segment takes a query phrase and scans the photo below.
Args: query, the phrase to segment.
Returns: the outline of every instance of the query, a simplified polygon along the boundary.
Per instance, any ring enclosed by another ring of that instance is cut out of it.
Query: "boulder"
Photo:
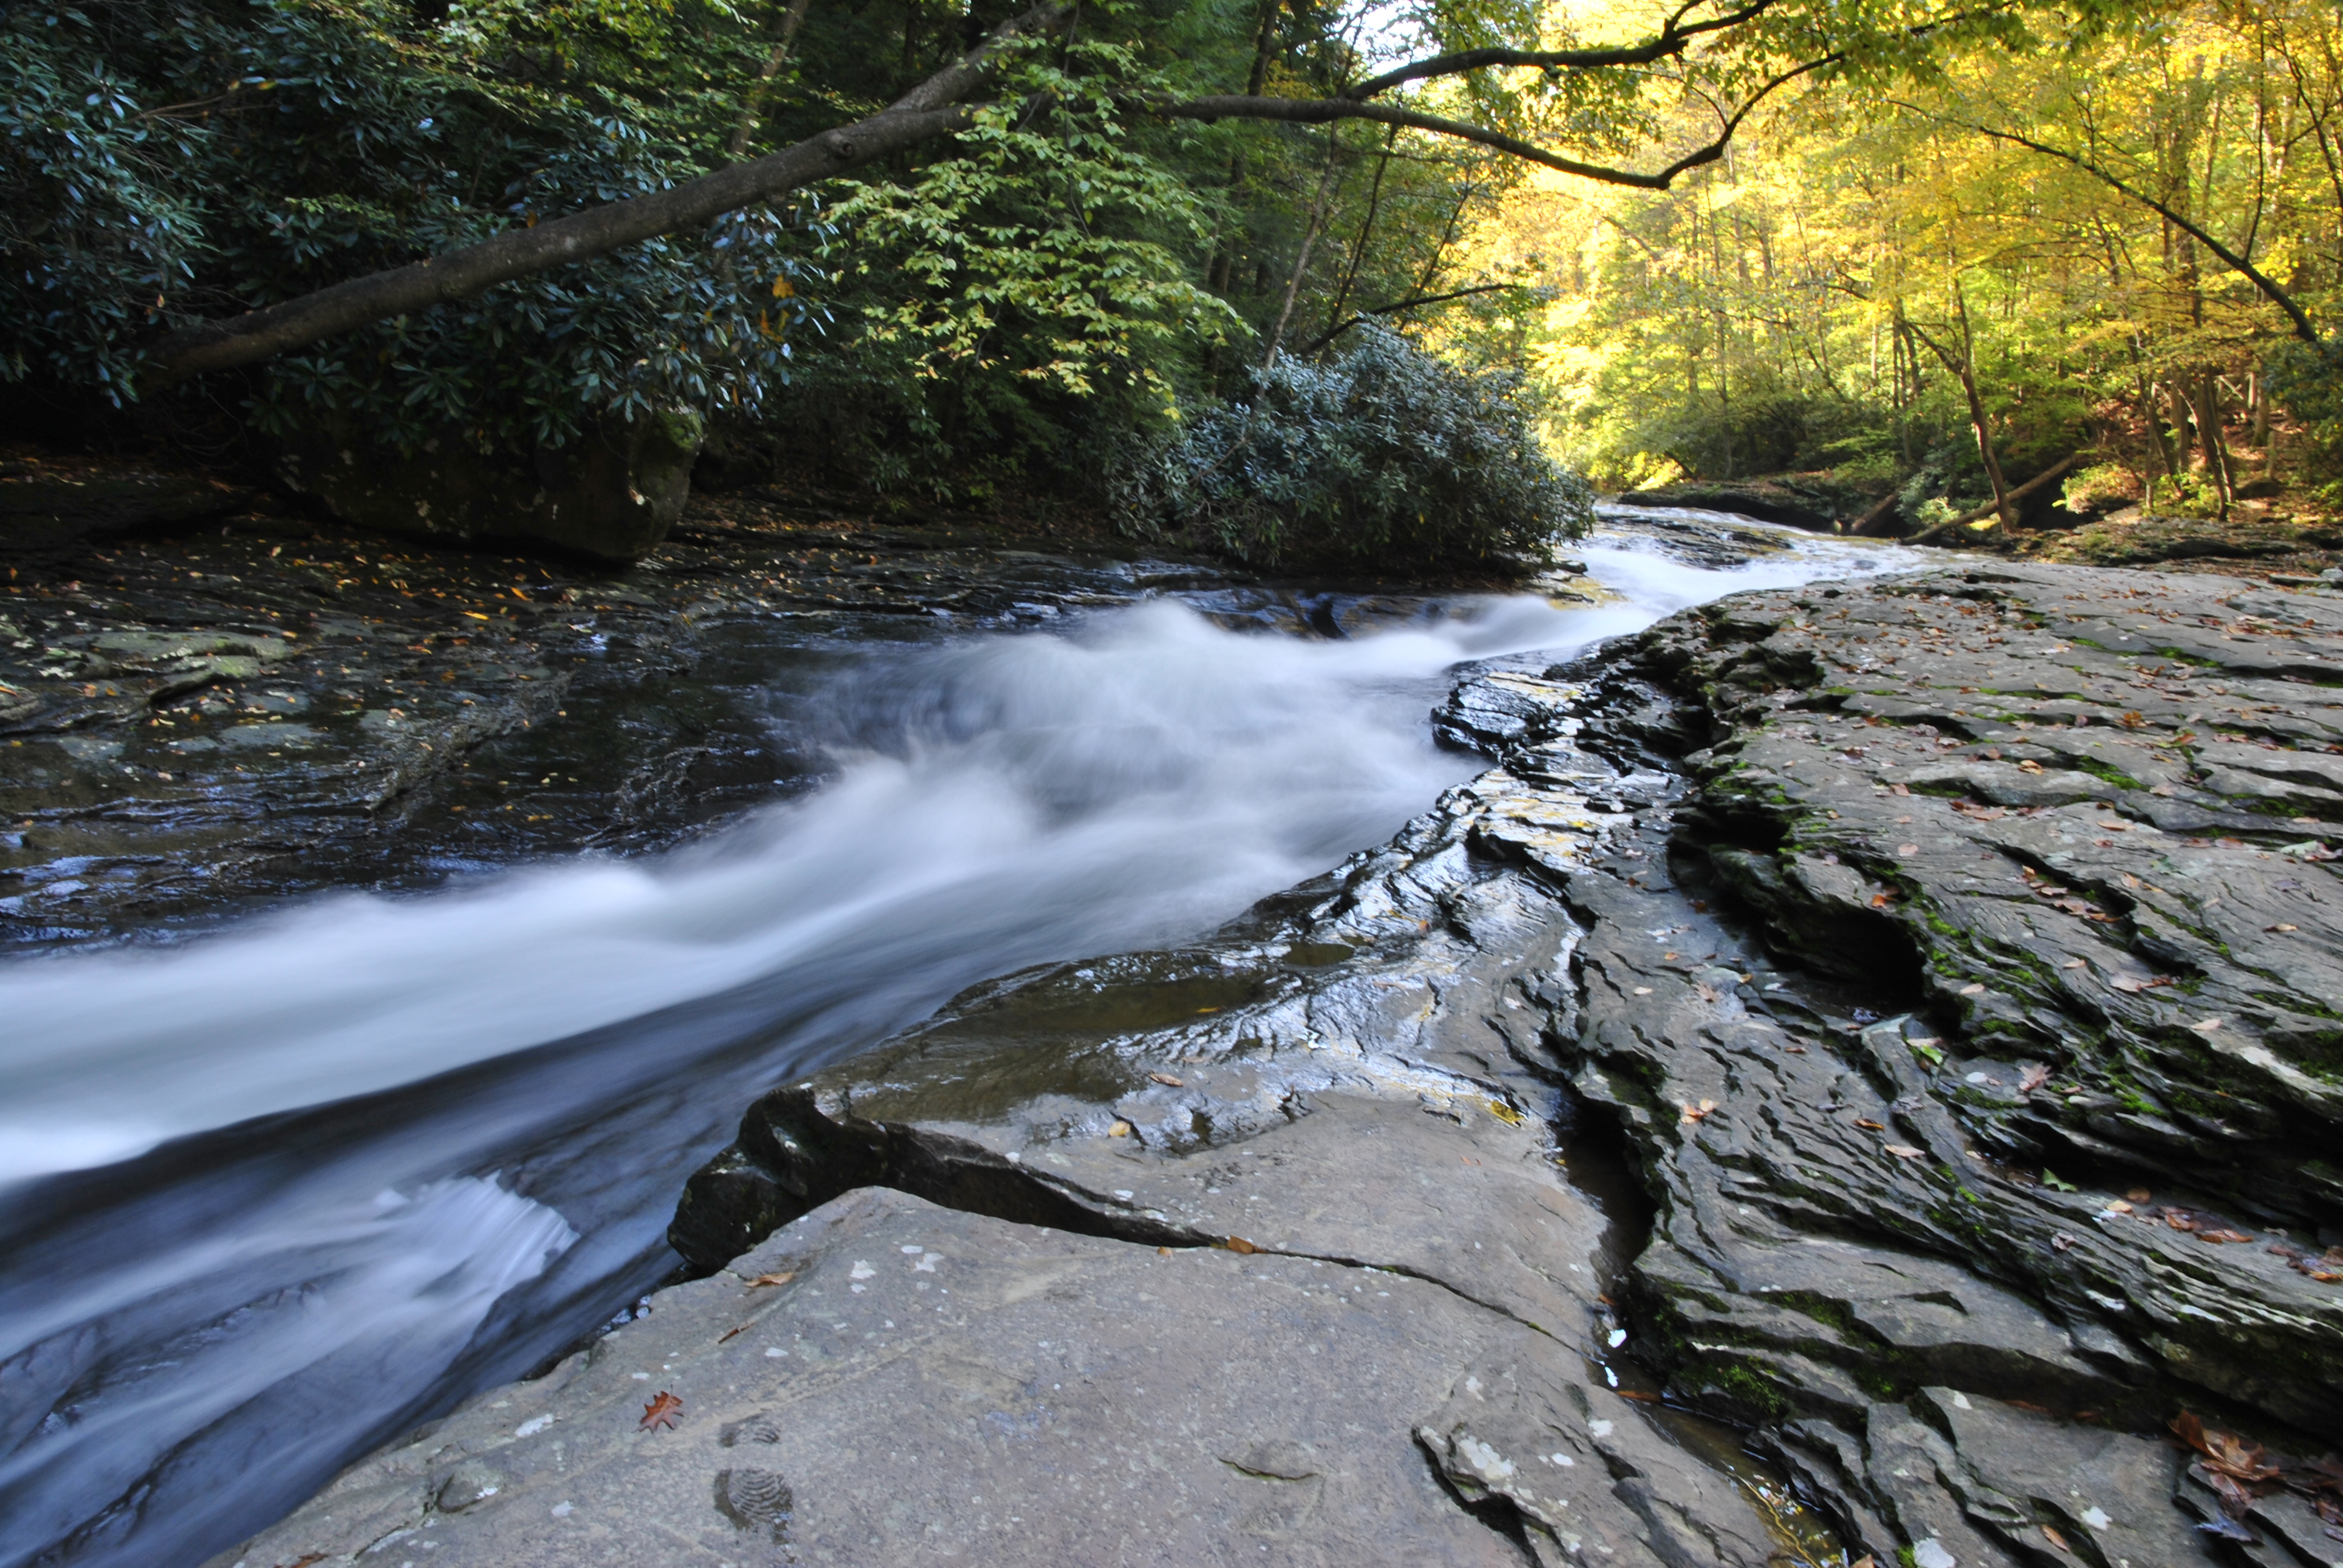
[[[452,430],[434,438],[410,457],[387,451],[364,437],[346,417],[328,417],[287,440],[276,471],[287,486],[319,501],[337,518],[361,526],[449,543],[516,543],[621,564],[636,560],[664,538],[683,510],[703,429],[699,415],[670,409],[633,420],[602,419],[559,447],[541,447],[525,457],[482,454]]]

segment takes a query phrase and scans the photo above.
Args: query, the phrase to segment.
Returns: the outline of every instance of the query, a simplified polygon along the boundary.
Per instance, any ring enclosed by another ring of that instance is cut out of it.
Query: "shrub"
[[[1510,569],[1547,560],[1559,541],[1584,533],[1592,518],[1592,491],[1544,450],[1517,376],[1460,371],[1377,325],[1361,328],[1351,349],[1325,364],[1284,359],[1255,375],[1247,398],[1191,417],[1182,434],[1143,453],[1125,468],[1119,500],[1129,530],[1149,537],[1184,532],[1219,551],[1254,565],[1364,565],[1400,569]]]

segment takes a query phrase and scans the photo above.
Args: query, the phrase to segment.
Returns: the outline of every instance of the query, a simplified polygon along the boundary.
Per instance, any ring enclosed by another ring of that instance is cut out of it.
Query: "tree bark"
[[[1264,369],[1274,364],[1289,324],[1314,246],[1322,227],[1337,172],[1339,146],[1335,132],[1329,128],[1327,157],[1295,264],[1289,277],[1278,316],[1262,360]]]

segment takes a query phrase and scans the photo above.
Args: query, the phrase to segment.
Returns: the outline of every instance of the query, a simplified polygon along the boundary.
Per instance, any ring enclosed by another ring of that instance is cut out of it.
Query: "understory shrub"
[[[1118,499],[1126,528],[1145,537],[1183,535],[1208,548],[1257,566],[1354,564],[1398,569],[1506,569],[1544,562],[1562,540],[1583,534],[1592,519],[1592,490],[1545,452],[1518,376],[1461,371],[1378,325],[1361,328],[1349,350],[1322,364],[1284,359],[1255,374],[1247,397],[1191,416],[1181,434],[1140,454],[1123,471]]]

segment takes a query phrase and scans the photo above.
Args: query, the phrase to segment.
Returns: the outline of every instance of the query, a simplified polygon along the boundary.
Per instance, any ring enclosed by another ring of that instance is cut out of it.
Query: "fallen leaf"
[[[1924,1151],[1919,1149],[1906,1145],[1889,1144],[1884,1146],[1886,1152],[1904,1160],[1917,1160],[1924,1157]]]
[[[2021,1094],[2028,1094],[2042,1088],[2047,1082],[2050,1073],[2048,1067],[2039,1064],[2022,1064],[2018,1090]]]
[[[1158,1251],[1160,1256],[1164,1257],[1168,1257],[1172,1256],[1172,1250],[1167,1246],[1159,1246]]]
[[[1960,989],[1959,994],[1965,996],[1974,996],[1983,994],[1986,988],[1982,982],[1974,982]]]
[[[644,1409],[639,1430],[649,1431],[663,1427],[672,1430],[677,1426],[677,1417],[684,1407],[683,1402],[670,1392],[662,1390]]]
[[[785,1284],[792,1281],[796,1276],[794,1271],[762,1274],[749,1282],[749,1288],[774,1287]]]
[[[1910,792],[1908,787],[1901,783],[1890,783],[1889,788],[1892,794],[1899,796],[1908,797]]]
[[[2256,1238],[2233,1230],[2218,1229],[2195,1232],[2198,1240],[2208,1244],[2249,1243]]]
[[[2107,1210],[2117,1213],[2130,1213],[2134,1211],[2133,1205],[2125,1200],[2117,1199],[2109,1201]]]
[[[1887,907],[1891,900],[1887,893],[1883,892],[1874,895],[1870,901],[1871,907],[1876,909]]]
[[[744,1332],[752,1325],[748,1323],[743,1323],[723,1335],[719,1337],[719,1343],[723,1343]]]
[[[2182,1231],[2193,1231],[2197,1227],[2197,1219],[2186,1211],[2176,1208],[2166,1208],[2162,1216],[2168,1228]]]
[[[2217,1030],[2222,1027],[2224,1021],[2217,1017],[2206,1019],[2187,1026],[2194,1031],[2208,1034]]]
[[[2055,1548],[2063,1553],[2071,1554],[2071,1549],[2064,1536],[2056,1528],[2045,1524],[2042,1528],[2043,1533]]]
[[[1252,1255],[1257,1253],[1262,1250],[1248,1240],[1239,1237],[1232,1236],[1227,1239],[1226,1246],[1228,1250],[1242,1255]]]
[[[2125,1197],[2130,1201],[2136,1204],[2149,1202],[2152,1198],[2152,1191],[2144,1188],[2136,1188],[2126,1192]]]
[[[2051,1241],[2055,1251],[2062,1252],[2068,1251],[2076,1244],[2076,1238],[2070,1233],[2062,1231],[2054,1232]]]
[[[2265,931],[2273,933],[2296,931],[2298,928],[2295,925],[2290,923],[2278,923],[2263,928]]]
[[[1133,1131],[1132,1124],[1126,1121],[1118,1120],[1110,1127],[1109,1136],[1119,1138],[1131,1137]]]
[[[1917,853],[1919,847],[1916,844],[1899,844],[1896,851],[1899,857],[1908,857]]]
[[[2184,1412],[2171,1422],[2169,1430],[2202,1456],[2207,1471],[2258,1486],[2280,1477],[2280,1467],[2268,1462],[2262,1445],[2250,1442],[2234,1433],[2207,1430],[2195,1413]]]
[[[1502,1101],[1489,1100],[1483,1101],[1485,1107],[1493,1116],[1511,1126],[1521,1126],[1524,1119],[1521,1112]]]
[[[1649,987],[1634,987],[1632,993],[1638,996],[1645,996],[1653,994],[1653,989]]]
[[[1184,1087],[1183,1081],[1169,1074],[1158,1071],[1151,1071],[1149,1077],[1157,1083],[1174,1088]]]
[[[1717,1109],[1717,1103],[1713,1100],[1704,1099],[1696,1106],[1687,1103],[1680,1106],[1683,1124],[1694,1124],[1704,1121]]]
[[[2144,726],[2147,722],[2142,714],[2137,711],[2127,711],[2120,716],[2118,722],[2126,728],[2137,729]]]
[[[1860,1118],[1855,1120],[1854,1125],[1860,1129],[1875,1131],[1885,1131],[1884,1125],[1873,1120]]]

